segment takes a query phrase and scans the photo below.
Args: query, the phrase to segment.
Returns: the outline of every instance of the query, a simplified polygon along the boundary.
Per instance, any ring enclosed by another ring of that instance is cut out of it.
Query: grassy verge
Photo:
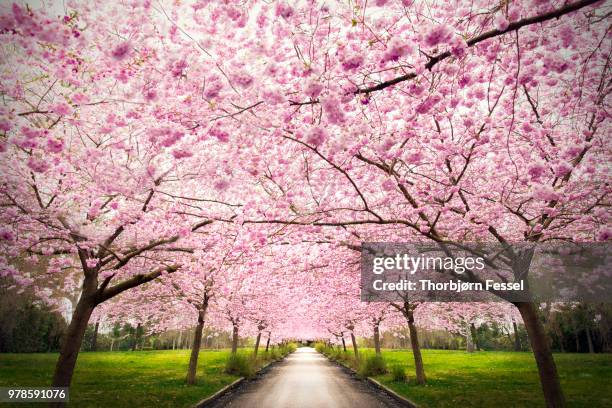
[[[491,406],[534,407],[545,407],[540,388],[536,365],[531,353],[523,352],[487,352],[467,353],[463,351],[431,350],[423,350],[423,356],[428,382],[426,386],[419,386],[414,383],[414,362],[410,350],[383,350],[383,355],[388,373],[372,377],[422,407],[487,407]],[[581,354],[569,353],[554,355],[569,407],[591,408],[612,406],[612,389],[609,385],[612,374],[612,354]],[[349,366],[354,369],[359,367],[352,354],[337,351],[327,354],[335,360]],[[405,382],[399,379],[398,370],[404,368],[408,378]],[[359,350],[364,361],[369,355],[373,354],[373,350]]]
[[[225,370],[226,373],[243,377],[249,378],[255,375],[257,371],[269,364],[283,358],[287,355],[295,351],[297,347],[292,343],[287,344],[272,348],[268,351],[260,352],[255,358],[249,349],[249,351],[241,351],[228,357],[226,361]]]
[[[184,383],[190,350],[164,351],[108,352],[82,352],[79,356],[73,383],[70,392],[70,407],[137,407],[144,406],[167,407],[188,407],[210,395],[239,378],[239,374],[226,374],[226,363],[230,354],[229,350],[202,350],[198,364],[198,385],[188,386]],[[56,353],[42,354],[0,354],[0,386],[49,386],[57,357]],[[255,371],[271,360],[281,358],[281,354],[276,347],[275,351],[260,353],[254,367]],[[241,355],[252,354],[252,350],[240,350]],[[14,406],[23,408],[29,405],[21,403]],[[41,404],[30,404],[35,407]]]

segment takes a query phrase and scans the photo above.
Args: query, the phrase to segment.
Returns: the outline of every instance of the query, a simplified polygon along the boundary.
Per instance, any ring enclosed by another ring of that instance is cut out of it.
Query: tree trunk
[[[474,323],[471,323],[470,326],[470,331],[473,343],[476,350],[476,351],[480,351],[480,347],[477,335],[477,332]]]
[[[379,324],[375,324],[374,329],[374,340],[375,352],[377,356],[380,356],[381,354],[380,339]]]
[[[141,323],[138,323],[138,324],[135,331],[134,339],[131,350],[134,351],[136,350],[138,343],[140,339],[140,333]]]
[[[351,339],[354,351],[355,357],[357,360],[359,357],[358,348],[355,336],[353,332],[351,330]]]
[[[414,358],[416,375],[416,380],[417,384],[422,385],[426,383],[426,379],[423,362],[421,354],[420,347],[418,339],[417,329],[414,323],[414,316],[412,310],[407,310],[406,314],[409,330],[411,346]]]
[[[232,344],[231,353],[234,354],[237,352],[238,344],[238,327],[235,323],[233,326],[232,339]]]
[[[268,332],[268,336],[266,344],[266,350],[264,351],[268,352],[270,343],[271,336],[271,332]]]
[[[93,339],[92,340],[91,351],[96,351],[97,347],[97,340],[99,328],[99,322],[98,320],[95,324],[94,331]]]
[[[257,335],[256,342],[255,341],[254,356],[256,357],[258,353],[258,350],[261,338],[261,331],[259,331]]]
[[[201,345],[202,334],[204,326],[205,320],[205,315],[207,307],[207,301],[205,300],[198,312],[198,323],[194,331],[193,346],[192,346],[186,382],[188,385],[192,385],[196,383],[197,364]]]
[[[588,345],[589,353],[594,353],[594,347],[593,343],[590,329],[587,326],[586,330],[586,334]]]
[[[342,343],[344,352],[346,352],[346,350],[347,352],[345,339],[342,335],[341,340],[342,338]]]
[[[474,349],[471,335],[469,333],[465,335],[466,341],[466,352],[471,353],[475,350]]]
[[[580,343],[579,332],[577,329],[575,332],[575,340],[576,352],[580,352]]]
[[[59,357],[55,369],[52,384],[53,387],[69,387],[71,382],[78,355],[90,317],[95,307],[93,301],[84,292],[78,302],[76,307],[73,312],[71,320],[66,332],[66,336],[61,347]],[[51,403],[50,406],[55,407],[61,407],[65,405],[64,403]]]
[[[516,351],[520,351],[522,347],[521,344],[518,329],[518,325],[517,327],[516,321],[513,320],[514,340],[514,350]]]
[[[530,302],[517,302],[516,305],[524,321],[533,353],[536,361],[539,373],[540,381],[547,408],[560,408],[565,407],[565,399],[561,387],[557,371],[548,340],[545,335],[543,325],[538,316],[535,303]]]

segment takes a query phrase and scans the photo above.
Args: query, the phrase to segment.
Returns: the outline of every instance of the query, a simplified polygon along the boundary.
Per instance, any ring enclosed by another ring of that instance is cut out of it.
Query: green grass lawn
[[[198,368],[198,384],[194,386],[184,385],[190,350],[162,351],[110,352],[80,352],[75,373],[70,391],[70,407],[128,407],[132,408],[144,406],[157,407],[187,407],[210,395],[239,377],[222,373],[229,354],[229,350],[215,351],[206,350],[200,353]],[[50,386],[53,369],[58,355],[54,353],[44,354],[0,354],[0,386]],[[28,404],[19,403],[14,406],[25,408]],[[40,408],[41,404],[29,404]]]
[[[423,407],[544,407],[544,402],[540,388],[536,364],[531,352],[482,352],[468,353],[463,351],[423,350],[423,357],[428,384],[424,386],[417,386],[414,382],[414,362],[410,350],[384,350],[383,355],[389,368],[395,365],[400,364],[407,368],[408,383],[393,382],[389,374],[374,377],[378,381]],[[556,354],[555,357],[562,385],[569,407],[612,407],[612,354],[570,354]]]

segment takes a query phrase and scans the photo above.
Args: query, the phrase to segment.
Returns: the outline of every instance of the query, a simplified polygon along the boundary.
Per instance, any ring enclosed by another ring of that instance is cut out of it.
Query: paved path
[[[312,348],[299,348],[296,352],[290,355],[282,362],[275,365],[260,378],[246,383],[245,385],[223,397],[214,404],[215,408],[227,407],[238,408],[358,408],[399,407],[397,402],[385,394],[375,390],[363,382],[353,378],[342,369],[329,361]]]

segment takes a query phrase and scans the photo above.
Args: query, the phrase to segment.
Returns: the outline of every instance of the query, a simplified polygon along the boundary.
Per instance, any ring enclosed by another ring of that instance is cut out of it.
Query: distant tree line
[[[603,353],[612,352],[612,304],[567,303],[565,304],[544,304],[540,311],[540,317],[549,336],[553,351],[560,352]],[[517,322],[510,327],[493,322],[484,322],[474,327],[471,333],[475,350],[525,351],[529,350],[529,343],[526,330],[522,323]],[[423,348],[456,350],[461,349],[467,349],[469,345],[465,337],[442,330],[430,330],[422,328],[419,335],[419,343]],[[402,331],[382,332],[382,342],[384,348],[410,348],[410,343],[408,329]],[[373,347],[373,339],[366,338],[361,340],[365,347]]]
[[[61,314],[40,302],[27,290],[19,293],[14,289],[8,289],[0,285],[0,352],[57,352],[68,324]],[[540,310],[540,317],[549,336],[554,351],[591,353],[612,352],[612,304],[567,303],[563,304],[545,304]],[[146,325],[125,323],[115,323],[111,329],[101,330],[99,322],[89,322],[82,346],[82,351],[109,351],[181,349],[189,349],[193,340],[189,330],[172,330],[157,334],[147,334]],[[470,330],[474,350],[504,350],[525,351],[530,348],[524,324],[516,322],[512,328],[493,322],[483,322]],[[422,329],[419,341],[422,347],[436,349],[467,349],[469,345],[467,338],[442,330],[430,330]],[[410,348],[408,329],[391,332],[386,331],[381,334],[382,346],[388,348]],[[203,334],[202,348],[225,348],[231,345],[231,333],[217,332],[205,329]],[[373,339],[365,338],[360,340],[365,347],[373,347]],[[240,346],[249,346],[253,339],[240,339]]]
[[[36,302],[33,295],[25,292],[18,295],[15,291],[3,289],[0,285],[0,352],[49,352],[58,351],[64,334],[67,327],[67,323],[60,313],[52,311],[48,306]]]

